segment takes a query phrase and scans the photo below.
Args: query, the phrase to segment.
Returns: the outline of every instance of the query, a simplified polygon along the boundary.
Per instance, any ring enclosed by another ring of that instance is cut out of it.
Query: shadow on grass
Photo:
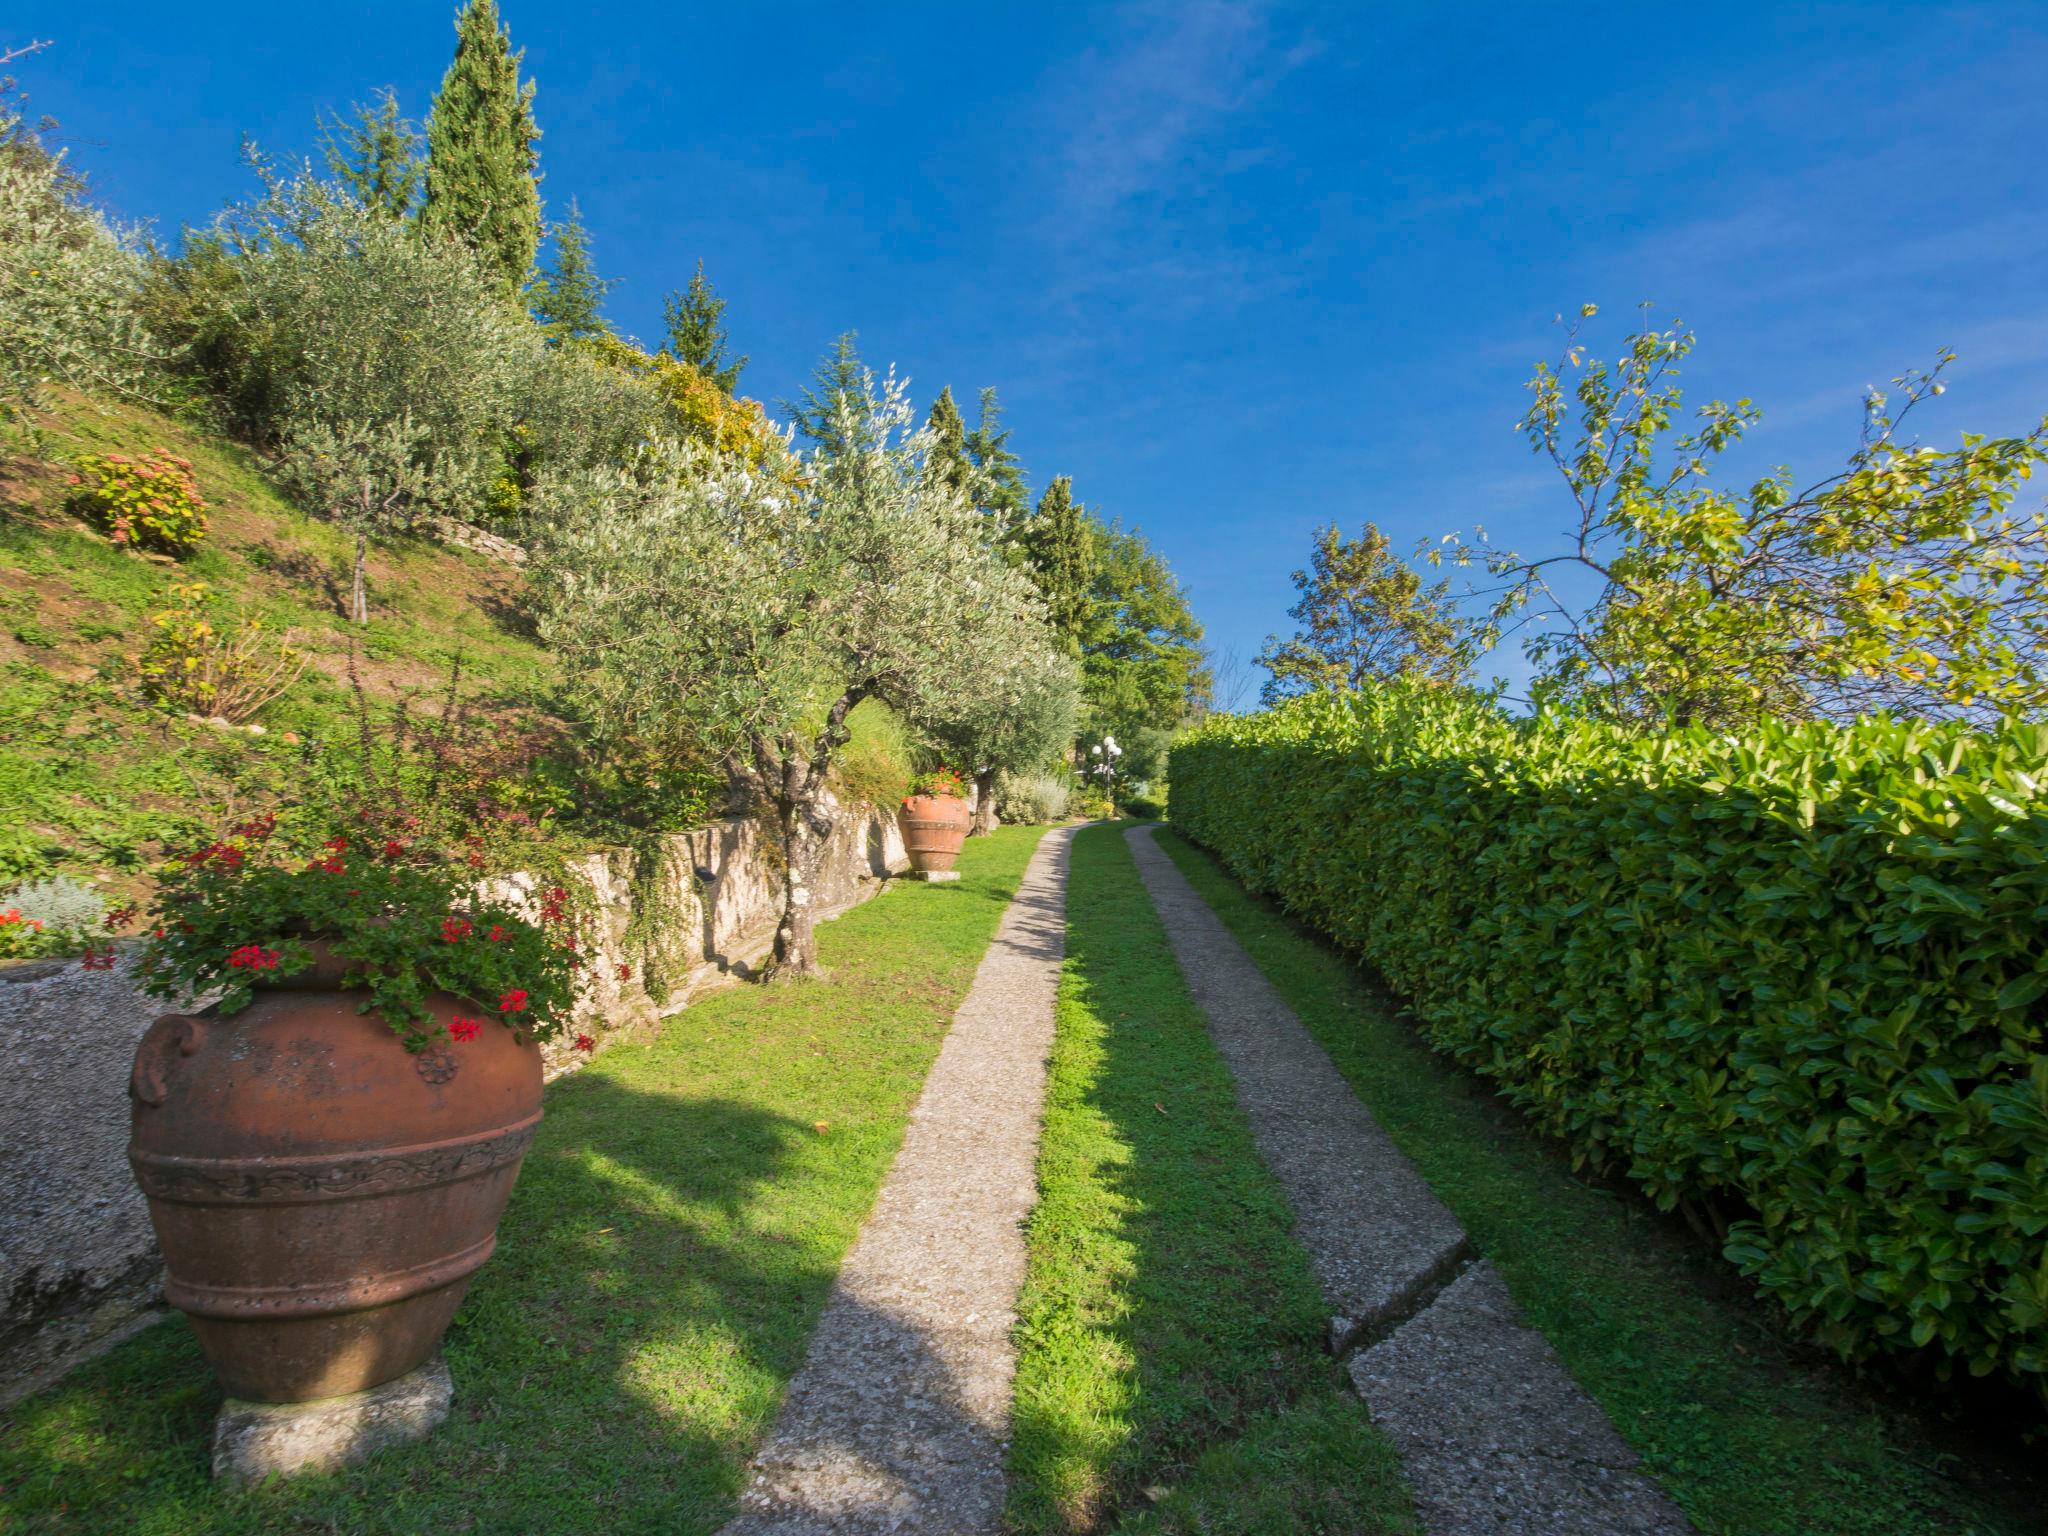
[[[1768,1536],[1887,1536],[2040,1531],[2043,1464],[2012,1445],[2024,1405],[1985,1383],[1954,1383],[1940,1396],[1891,1384],[1877,1371],[1856,1375],[1792,1333],[1785,1319],[1676,1216],[1658,1212],[1633,1184],[1576,1171],[1566,1148],[1520,1115],[1490,1082],[1435,1051],[1386,979],[1267,899],[1245,890],[1215,856],[1168,829],[1158,843],[1237,938],[1509,1284],[1518,1304],[1702,1529]],[[1978,1397],[2009,1404],[2005,1419],[1979,1409]]]
[[[207,1477],[210,1425],[220,1394],[182,1321],[159,1326],[0,1420],[0,1522],[12,1530],[197,1532],[715,1529],[738,1492],[742,1464],[795,1368],[831,1278],[831,1265],[757,1206],[759,1191],[785,1171],[812,1128],[739,1102],[679,1100],[587,1073],[551,1091],[548,1116],[507,1211],[497,1256],[479,1274],[446,1342],[457,1394],[450,1421],[427,1443],[386,1454],[365,1468],[244,1494],[217,1487]]]
[[[1412,1530],[1394,1457],[1354,1399],[1340,1392],[1322,1342],[1326,1315],[1308,1257],[1291,1236],[1292,1212],[1255,1148],[1228,1069],[1210,1041],[1116,823],[1082,832],[1074,843],[1066,960],[1040,1163],[1040,1204],[1030,1223],[1031,1272],[1022,1304],[1011,1526],[1022,1532],[1096,1531],[1117,1524],[1150,1531]]]
[[[835,1273],[894,1151],[923,1077],[999,918],[999,907],[958,896],[1013,892],[1038,835],[1019,828],[963,853],[962,885],[892,892],[821,929],[822,957],[843,979],[799,989],[732,989],[692,1005],[649,1043],[623,1046],[547,1093],[547,1114],[507,1211],[497,1255],[479,1274],[446,1344],[457,1395],[451,1420],[431,1439],[350,1472],[247,1494],[218,1489],[207,1479],[208,1433],[220,1394],[182,1322],[155,1327],[0,1418],[0,1531],[216,1533],[711,1532],[730,1513],[750,1456],[799,1364]]]

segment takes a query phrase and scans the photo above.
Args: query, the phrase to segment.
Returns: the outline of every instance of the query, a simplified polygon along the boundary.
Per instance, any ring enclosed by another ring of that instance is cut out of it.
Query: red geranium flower
[[[395,840],[387,840],[383,847],[383,856],[388,859],[398,859],[404,852],[403,844]]]
[[[258,970],[268,970],[275,969],[282,954],[278,951],[265,949],[255,944],[246,944],[232,951],[228,957],[228,963],[231,968]]]
[[[349,845],[348,840],[345,836],[337,834],[326,841],[322,846],[337,854],[346,851]]]
[[[448,1029],[452,1038],[458,1042],[471,1040],[476,1037],[481,1027],[481,1021],[473,1018],[458,1017],[450,1022]]]
[[[511,934],[500,925],[493,924],[487,935],[487,939],[491,942],[501,942],[511,939]]]
[[[517,989],[501,993],[498,1011],[508,1014],[515,1014],[527,1010],[529,993],[525,990]]]
[[[621,982],[631,980],[632,972],[632,967],[630,963],[619,963],[618,968],[618,978]]]
[[[445,941],[452,943],[460,940],[468,935],[472,930],[472,925],[468,919],[452,915],[443,921],[441,928],[441,935]]]
[[[595,1040],[590,1035],[578,1033],[575,1042],[575,1049],[584,1052],[594,1052]]]

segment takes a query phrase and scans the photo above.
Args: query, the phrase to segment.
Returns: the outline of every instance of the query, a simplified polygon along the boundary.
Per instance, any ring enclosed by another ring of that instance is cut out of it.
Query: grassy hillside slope
[[[349,672],[351,646],[366,692],[377,702],[416,692],[422,713],[433,714],[457,659],[472,708],[506,734],[512,799],[573,842],[607,841],[621,826],[617,804],[580,780],[562,677],[524,617],[522,576],[514,565],[414,536],[372,550],[368,570],[372,617],[363,629],[346,622],[353,545],[339,528],[304,515],[268,480],[247,448],[146,410],[69,398],[43,419],[39,450],[0,461],[0,885],[55,871],[95,881],[112,902],[143,890],[148,866],[166,852],[286,796],[329,748],[344,748],[356,732]],[[194,721],[151,704],[141,693],[136,663],[174,581],[203,580],[223,599],[222,618],[254,613],[310,656],[300,682],[258,716],[259,734]],[[210,533],[183,562],[124,550],[65,510],[68,458],[87,453],[141,454],[158,448],[188,459],[209,509]],[[878,706],[863,706],[844,762],[845,793],[884,800],[900,789],[910,747],[900,726]],[[701,818],[709,804],[702,789],[625,813],[660,826]]]
[[[372,623],[360,632],[344,620],[351,551],[343,532],[300,513],[267,481],[248,451],[144,410],[71,400],[43,419],[41,454],[0,463],[0,881],[50,870],[109,877],[110,895],[170,845],[276,794],[289,780],[300,744],[349,729],[348,652],[356,643],[361,677],[374,694],[436,687],[459,654],[467,678],[496,708],[542,710],[557,686],[554,664],[521,622],[516,568],[415,538],[371,554]],[[150,705],[140,693],[134,659],[149,643],[151,614],[166,608],[172,580],[205,580],[236,613],[256,613],[310,654],[301,682],[264,712],[262,736],[187,721]],[[84,453],[139,453],[160,448],[191,460],[212,524],[200,547],[183,562],[125,551],[65,511],[68,456]]]

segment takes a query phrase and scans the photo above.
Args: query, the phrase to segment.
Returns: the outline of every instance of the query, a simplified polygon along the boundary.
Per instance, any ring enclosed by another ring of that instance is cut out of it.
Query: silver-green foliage
[[[1065,819],[1071,795],[1071,784],[1065,776],[1046,773],[1026,774],[998,773],[995,786],[997,806],[1003,819],[1013,824],[1048,824]]]
[[[1461,690],[1397,682],[1350,695],[1309,697],[1257,716],[1212,718],[1172,751],[1173,821],[1240,875],[1362,955],[1409,997],[1432,1043],[1483,1075],[1581,1158],[1632,1177],[1660,1204],[1726,1220],[1725,1256],[1846,1355],[1927,1351],[1939,1365],[2007,1374],[2048,1390],[2048,827],[2048,726],[2011,718],[1990,731],[1872,717],[1850,724],[1765,725],[1736,737],[1695,728],[1657,735],[1555,715],[1517,722]]]
[[[162,354],[136,311],[141,268],[134,238],[85,202],[78,178],[66,171],[61,157],[45,152],[16,116],[0,111],[0,423],[41,402],[52,384],[111,395],[139,391]]]
[[[46,933],[76,937],[98,935],[107,909],[104,899],[89,887],[66,876],[58,875],[44,879],[22,883],[0,897],[0,910],[18,909],[23,920],[40,921]]]
[[[310,175],[277,182],[259,203],[230,217],[227,231],[234,256],[214,297],[213,329],[235,336],[237,377],[227,387],[251,412],[254,431],[283,450],[287,478],[324,513],[332,477],[316,468],[318,453],[335,442],[364,444],[365,471],[385,474],[391,434],[403,424],[412,484],[395,501],[389,521],[432,510],[460,515],[480,501],[503,461],[503,439],[525,382],[537,367],[541,343],[523,312],[480,271],[476,258],[461,246],[421,241],[401,222]]]
[[[833,822],[826,782],[855,706],[872,698],[919,722],[957,713],[1007,667],[1019,635],[1044,623],[1032,585],[981,540],[978,516],[959,491],[924,473],[929,434],[913,432],[902,388],[863,375],[857,394],[838,400],[840,451],[818,450],[782,476],[692,447],[655,446],[633,466],[552,477],[534,491],[539,531],[532,572],[542,634],[582,684],[592,717],[609,734],[679,739],[719,756],[777,817],[790,874],[777,963],[800,973],[814,965],[808,886]]]

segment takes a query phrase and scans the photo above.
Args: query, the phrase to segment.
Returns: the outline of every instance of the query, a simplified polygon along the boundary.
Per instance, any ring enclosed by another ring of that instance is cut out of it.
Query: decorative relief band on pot
[[[328,1284],[288,1285],[261,1287],[213,1285],[184,1279],[173,1272],[166,1277],[164,1295],[171,1306],[195,1316],[238,1322],[290,1319],[369,1310],[447,1286],[472,1274],[495,1252],[496,1233],[455,1253],[405,1269]]]
[[[300,1203],[361,1198],[468,1179],[517,1162],[534,1137],[542,1115],[537,1112],[512,1127],[470,1137],[344,1156],[305,1156],[240,1160],[188,1158],[130,1150],[130,1159],[143,1192],[150,1198],[193,1204],[244,1202]]]

